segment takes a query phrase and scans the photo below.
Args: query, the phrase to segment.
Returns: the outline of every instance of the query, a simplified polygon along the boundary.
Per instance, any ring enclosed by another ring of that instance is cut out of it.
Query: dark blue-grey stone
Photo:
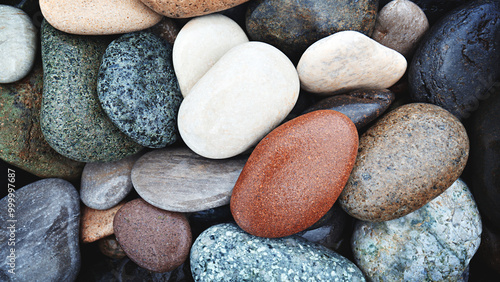
[[[410,0],[419,6],[424,12],[431,25],[433,24],[442,17],[452,10],[470,1],[471,0]],[[379,7],[381,8],[393,0],[379,0]]]
[[[500,2],[492,0],[476,0],[453,11],[434,25],[422,39],[420,44],[409,67],[408,77],[411,99],[417,102],[433,103],[444,108],[462,120],[470,116],[472,112],[476,110],[481,100],[486,99],[488,91],[500,77]]]
[[[14,192],[15,206],[12,215],[8,211],[8,196],[0,200],[0,246],[0,281],[74,281],[80,268],[79,230],[80,208],[79,196],[73,185],[65,180],[54,178],[50,178],[38,181],[23,187]],[[15,249],[15,274],[8,272],[11,268],[10,261],[11,248]],[[11,225],[15,225],[14,240],[10,242],[11,234]],[[17,220],[12,223],[8,220]]]
[[[175,142],[178,137],[176,125],[178,111],[182,97],[174,71],[172,61],[172,45],[150,32],[142,31],[126,34],[115,40],[107,47],[99,72],[97,88],[99,99],[104,110],[117,127],[136,142],[146,147],[155,148],[162,148]]]
[[[190,259],[192,276],[197,281],[365,281],[363,274],[354,263],[321,245],[309,242],[299,237],[294,236],[270,239],[253,236],[245,232],[232,222],[213,226],[203,232],[196,240],[192,246]]]

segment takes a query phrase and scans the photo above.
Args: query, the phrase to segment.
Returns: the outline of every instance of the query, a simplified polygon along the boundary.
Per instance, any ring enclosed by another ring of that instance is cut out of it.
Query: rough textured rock
[[[135,143],[122,133],[113,125],[100,106],[96,90],[98,70],[101,58],[109,41],[106,37],[97,37],[70,35],[57,30],[44,21],[42,25],[42,55],[44,76],[43,93],[40,121],[43,134],[48,144],[59,153],[69,158],[83,162],[112,161],[120,159],[138,152],[142,147]]]
[[[477,108],[479,103],[487,97],[487,92],[500,77],[500,52],[496,52],[500,47],[500,2],[489,0],[476,0],[452,12],[437,22],[422,39],[409,68],[408,77],[412,101],[432,103],[445,108],[460,119],[465,119]]]
[[[118,211],[126,202],[123,202],[110,209],[106,210],[97,210],[84,206],[83,207],[81,213],[81,230],[80,237],[83,243],[90,243],[106,237],[111,235],[114,233],[113,228],[113,220],[115,215]]]
[[[219,159],[232,157],[242,153],[254,145],[282,121],[292,109],[297,100],[300,86],[296,71],[292,63],[282,52],[268,44],[260,42],[249,42],[237,46],[225,54],[198,82],[183,101],[179,111],[178,124],[181,137],[188,147],[198,154],[208,158]]]
[[[4,197],[0,203],[5,208],[0,209],[0,244],[4,247],[0,249],[1,262],[0,267],[0,281],[74,281],[80,269],[79,226],[79,198],[76,189],[67,181],[55,178],[51,178],[38,181],[18,189],[12,193],[13,197]],[[15,275],[8,271],[12,269],[9,263],[13,263]],[[8,210],[9,203],[14,204],[12,212]],[[14,198],[15,202],[9,201]]]
[[[180,212],[196,212],[229,204],[232,190],[248,157],[242,156],[224,160],[212,160],[201,157],[184,147],[179,147],[153,151],[144,155],[135,163],[131,175],[134,188],[143,199],[152,205],[165,210]]]
[[[431,25],[433,24],[452,10],[468,2],[471,2],[471,0],[448,0],[444,1],[440,0],[410,0],[419,6],[425,13]],[[379,7],[384,7],[387,3],[393,0],[379,0]]]
[[[333,95],[358,89],[369,88],[381,89],[390,87],[398,81],[406,71],[407,63],[405,57],[393,50],[356,31],[341,31],[322,39],[309,46],[300,59],[297,68],[302,88],[306,91],[322,95]]]
[[[187,18],[209,14],[225,10],[236,6],[248,1],[249,0],[174,0],[170,1],[154,0],[140,0],[153,10],[160,14],[161,14],[170,18]]]
[[[139,0],[94,0],[90,1],[52,0],[39,0],[40,8],[43,15],[48,22],[57,29],[71,34],[90,35],[118,34],[142,30],[152,26],[159,22],[163,17],[150,9]]]
[[[343,188],[353,167],[358,146],[358,135],[355,127],[351,120],[337,111],[322,110],[303,115],[284,124],[274,130],[263,139],[253,151],[234,187],[230,205],[233,216],[239,226],[247,232],[253,235],[272,238],[288,236],[304,230],[319,220],[333,205]]]
[[[356,225],[352,240],[354,256],[357,264],[371,281],[457,281],[462,275],[479,246],[481,238],[482,225],[477,207],[471,194],[464,182],[458,180],[442,194],[418,210],[398,219],[376,223],[359,221]]]
[[[97,84],[97,92],[101,106],[113,123],[124,133],[140,145],[152,148],[161,148],[174,143],[177,139],[177,114],[182,98],[172,62],[172,46],[159,37],[150,32],[142,31],[123,35],[109,44],[102,59]]]
[[[361,136],[356,163],[348,181],[339,199],[343,209],[355,218],[368,221],[384,221],[398,218],[418,209],[446,190],[461,174],[467,161],[469,152],[469,141],[464,126],[450,113],[437,106],[429,104],[414,103],[402,106],[387,114]]]
[[[116,239],[117,238],[113,235],[100,239],[98,242],[98,247],[102,254],[113,259],[120,259],[126,257],[126,254],[121,247]]]
[[[295,236],[277,239],[262,238],[253,236],[245,232],[233,224],[221,224],[209,228],[198,237],[193,245],[190,258],[191,268],[195,281],[305,281],[309,280],[330,281],[365,281],[362,273],[352,262],[332,251],[320,245],[312,243]]]

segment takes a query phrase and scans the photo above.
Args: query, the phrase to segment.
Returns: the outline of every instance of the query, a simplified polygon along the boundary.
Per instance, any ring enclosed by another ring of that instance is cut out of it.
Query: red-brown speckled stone
[[[112,208],[105,210],[99,210],[93,209],[83,205],[81,211],[81,228],[80,237],[83,243],[90,243],[106,237],[113,234],[113,220],[115,215],[118,211],[126,202],[122,202]]]
[[[278,127],[265,137],[255,148],[247,162],[233,190],[230,205],[232,213],[237,224],[245,231],[255,236],[274,238],[288,236],[304,230],[316,222],[332,207],[345,185],[355,161],[358,145],[358,136],[356,128],[352,121],[346,116],[338,112],[330,110],[319,110],[298,117]]]
[[[249,1],[250,0],[172,0],[168,1],[162,0],[141,0],[143,3],[156,12],[170,18],[186,18],[210,14],[228,9]]]
[[[188,220],[183,214],[166,211],[155,207],[141,199],[137,199],[128,203],[119,210],[114,219],[114,229],[116,238],[122,248],[130,259],[140,266],[149,270],[156,272],[165,272],[173,270],[182,264],[188,257],[192,241],[192,235]]]

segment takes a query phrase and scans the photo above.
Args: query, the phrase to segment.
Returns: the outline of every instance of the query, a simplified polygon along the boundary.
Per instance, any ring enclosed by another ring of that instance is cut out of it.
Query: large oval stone
[[[449,111],[460,119],[468,118],[472,112],[477,109],[479,103],[487,97],[488,90],[497,82],[500,75],[500,48],[500,2],[488,0],[478,0],[461,7],[441,19],[424,37],[409,68],[408,76],[411,98],[414,101],[432,103],[440,106]]]
[[[229,204],[232,190],[246,161],[247,157],[242,156],[224,160],[213,160],[204,158],[183,147],[177,147],[149,152],[140,158],[133,167],[131,175],[133,185],[138,194],[146,201],[152,205],[165,210],[180,212],[196,212]]]
[[[407,63],[405,58],[399,53],[389,48],[384,46],[363,34],[355,31],[341,31],[322,39],[309,46],[300,59],[297,68],[302,88],[309,92],[324,95],[331,95],[363,88],[381,89],[390,87],[398,81],[406,71]]]
[[[268,44],[260,42],[249,42],[234,47],[221,58],[196,84],[182,103],[179,111],[178,124],[181,137],[188,147],[198,154],[208,158],[219,159],[233,157],[245,151],[255,144],[281,122],[289,114],[297,100],[300,86],[296,71],[292,63],[282,52]]]
[[[161,148],[174,143],[177,139],[177,115],[182,98],[172,62],[172,46],[159,37],[150,32],[139,32],[126,34],[111,42],[104,53],[97,83],[97,92],[99,100],[103,109],[114,124],[124,133],[140,145],[151,148]]]
[[[231,199],[231,210],[236,223],[244,230],[253,235],[264,237],[284,237],[304,230],[319,220],[333,205],[343,188],[353,167],[358,146],[358,136],[356,128],[350,119],[339,112],[328,110],[309,112],[282,125],[271,132],[259,143],[250,156],[237,181]]]
[[[458,180],[439,196],[421,208],[401,218],[383,222],[374,222],[358,221],[352,239],[352,245],[355,261],[371,281],[458,281],[462,275],[479,246],[481,239],[482,226],[479,213],[471,193],[463,181]]]
[[[138,152],[142,147],[134,142],[119,130],[109,119],[100,106],[96,91],[98,71],[101,59],[109,42],[105,37],[80,36],[67,34],[57,30],[45,20],[42,25],[42,55],[44,76],[43,93],[40,121],[43,134],[48,144],[59,153],[69,158],[83,162],[112,161],[120,159]]]
[[[273,239],[256,237],[245,232],[232,223],[215,225],[206,230],[196,239],[191,250],[190,260],[193,277],[196,281],[365,281],[363,274],[352,262],[333,251],[318,244],[312,243],[295,236],[285,238]]]
[[[170,18],[187,18],[209,14],[225,10],[249,1],[250,0],[173,0],[169,1],[155,0],[140,0],[153,10],[160,14],[161,14]]]
[[[258,0],[250,2],[246,19],[246,25],[249,36],[252,40],[263,41],[275,46],[281,50],[294,61],[298,60],[306,48],[318,40],[339,31],[350,30],[358,31],[370,37],[374,27],[377,14],[377,2],[368,0]]]
[[[339,199],[344,210],[354,217],[366,221],[384,221],[398,218],[418,209],[446,190],[461,174],[466,164],[469,152],[469,141],[464,126],[452,115],[440,107],[430,104],[413,103],[402,106],[386,115],[361,136],[356,163],[348,181]]]

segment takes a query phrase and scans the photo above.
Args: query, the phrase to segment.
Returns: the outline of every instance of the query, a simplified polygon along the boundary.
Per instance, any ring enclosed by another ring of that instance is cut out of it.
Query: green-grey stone
[[[98,72],[102,56],[110,41],[108,37],[98,36],[87,36],[71,35],[57,30],[44,21],[41,28],[42,56],[44,75],[44,84],[41,115],[41,121],[42,131],[49,145],[62,155],[75,160],[84,162],[115,161],[138,152],[142,147],[134,142],[113,125],[100,106],[96,90]]]

